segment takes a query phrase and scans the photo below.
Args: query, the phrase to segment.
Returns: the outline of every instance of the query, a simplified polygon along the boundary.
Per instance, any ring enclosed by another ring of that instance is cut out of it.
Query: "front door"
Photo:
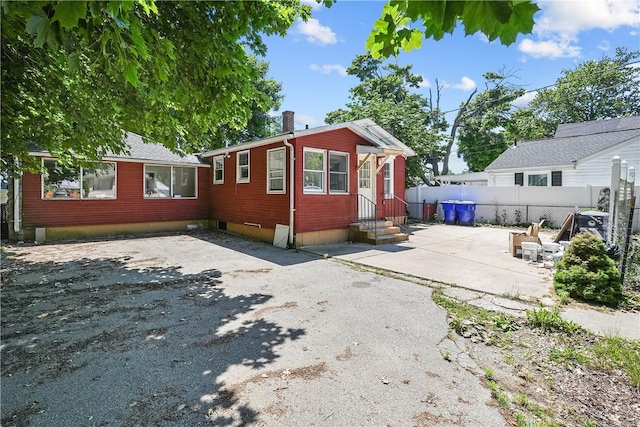
[[[360,165],[358,172],[358,217],[361,219],[375,219],[375,159],[375,155],[371,155],[367,158],[367,154],[360,154],[358,157],[358,165]]]

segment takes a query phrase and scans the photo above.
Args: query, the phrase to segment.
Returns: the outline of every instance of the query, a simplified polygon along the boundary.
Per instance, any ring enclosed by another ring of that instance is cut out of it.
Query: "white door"
[[[374,204],[376,203],[375,196],[375,156],[370,156],[361,166],[358,172],[358,214],[359,218],[365,218],[369,219],[375,217],[375,211]],[[360,165],[368,155],[359,154],[358,157],[358,164]]]

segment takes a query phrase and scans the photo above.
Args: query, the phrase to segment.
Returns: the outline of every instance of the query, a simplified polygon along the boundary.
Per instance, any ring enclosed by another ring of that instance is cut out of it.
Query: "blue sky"
[[[518,78],[510,81],[532,91],[554,83],[564,69],[572,69],[581,62],[600,59],[604,56],[615,56],[615,47],[626,47],[630,50],[640,50],[640,0],[541,0],[536,2],[541,10],[535,16],[535,26],[532,34],[519,36],[517,42],[508,47],[489,41],[481,34],[465,37],[463,27],[458,26],[452,35],[447,35],[441,41],[424,40],[421,49],[403,53],[389,60],[402,65],[413,64],[413,71],[423,76],[423,87],[418,91],[428,96],[430,87],[434,91],[436,78],[444,88],[441,93],[441,109],[454,111],[460,103],[466,100],[476,87],[481,91],[485,88],[483,74],[489,71],[512,70]],[[268,54],[265,59],[270,63],[269,76],[282,83],[285,97],[280,110],[295,111],[296,128],[321,126],[327,113],[344,106],[348,101],[349,89],[358,83],[357,78],[346,75],[346,69],[357,54],[365,53],[365,43],[374,22],[380,15],[385,2],[379,1],[355,1],[339,0],[329,9],[319,6],[312,0],[302,1],[315,7],[311,18],[308,22],[297,21],[285,37],[267,37]],[[453,172],[459,173],[466,169],[466,164],[456,157],[454,148],[450,166]],[[516,103],[523,106],[536,92],[532,92]],[[450,123],[456,115],[452,111],[446,116]]]

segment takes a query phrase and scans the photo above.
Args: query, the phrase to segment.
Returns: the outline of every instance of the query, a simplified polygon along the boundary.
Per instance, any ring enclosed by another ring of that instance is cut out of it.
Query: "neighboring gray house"
[[[553,138],[541,140],[519,142],[505,151],[484,170],[489,173],[488,186],[557,186],[570,187],[590,185],[595,186],[606,186],[610,185],[611,160],[614,156],[618,156],[636,169],[640,171],[640,115],[621,118],[559,125]]]

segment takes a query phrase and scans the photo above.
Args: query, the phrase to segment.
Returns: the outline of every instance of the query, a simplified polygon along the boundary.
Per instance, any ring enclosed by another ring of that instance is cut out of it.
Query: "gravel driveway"
[[[507,425],[474,372],[482,372],[447,336],[446,313],[431,300],[429,288],[364,271],[358,271],[340,263],[224,234],[202,233],[34,246],[7,246],[2,261],[1,400],[2,426],[279,425],[503,426]]]

